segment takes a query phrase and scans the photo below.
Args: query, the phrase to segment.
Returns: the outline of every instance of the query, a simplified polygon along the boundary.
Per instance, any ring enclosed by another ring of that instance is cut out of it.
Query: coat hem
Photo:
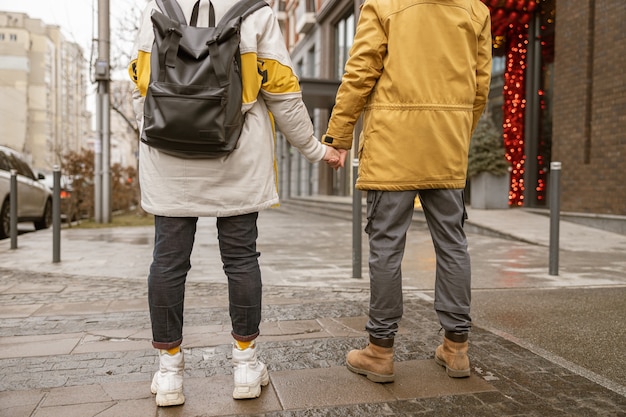
[[[226,208],[218,210],[194,210],[174,208],[165,210],[163,209],[158,210],[148,205],[142,204],[142,209],[153,215],[167,217],[231,217],[256,212],[276,206],[279,202],[279,198],[277,198],[256,205],[243,207],[231,208]]]

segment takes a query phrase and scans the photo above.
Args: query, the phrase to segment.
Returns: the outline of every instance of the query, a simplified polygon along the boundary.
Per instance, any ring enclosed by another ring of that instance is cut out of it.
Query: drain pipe
[[[549,275],[558,275],[559,265],[559,234],[560,212],[560,184],[561,162],[551,162],[550,167],[550,191],[549,195],[550,215],[550,227],[549,260]]]

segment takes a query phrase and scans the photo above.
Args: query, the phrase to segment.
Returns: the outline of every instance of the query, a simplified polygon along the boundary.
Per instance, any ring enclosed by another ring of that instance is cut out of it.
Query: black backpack
[[[268,4],[263,0],[241,0],[228,11],[216,26],[213,6],[210,2],[209,27],[197,27],[200,0],[195,3],[189,25],[186,20],[178,2],[174,0],[156,0],[161,12],[155,9],[150,17],[153,23],[155,38],[151,53],[151,69],[150,82],[144,104],[144,126],[141,138],[143,142],[164,152],[183,158],[215,158],[229,154],[236,147],[245,118],[241,111],[242,101],[241,60],[239,47],[241,23],[245,17]]]

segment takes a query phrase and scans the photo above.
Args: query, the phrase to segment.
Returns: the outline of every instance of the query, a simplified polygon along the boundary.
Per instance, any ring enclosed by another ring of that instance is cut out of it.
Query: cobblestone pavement
[[[1,305],[18,316],[19,307],[32,312],[28,317],[3,317],[0,328],[0,416],[198,416],[229,415],[232,410],[211,409],[211,401],[205,401],[205,410],[197,410],[201,396],[188,395],[186,406],[157,410],[149,393],[149,381],[157,363],[155,353],[149,346],[149,318],[146,311],[138,307],[120,311],[109,311],[112,303],[141,305],[146,296],[145,283],[135,280],[46,274],[0,270]],[[259,399],[259,410],[249,400],[247,414],[269,416],[403,416],[426,415],[449,416],[626,416],[626,398],[602,387],[491,332],[476,327],[472,335],[471,353],[473,378],[484,385],[475,392],[457,392],[457,386],[444,387],[442,395],[423,396],[420,392],[407,392],[391,401],[368,401],[344,386],[337,389],[347,390],[343,403],[314,405],[305,401],[319,389],[314,378],[290,410],[289,401],[281,401],[274,411]],[[343,371],[345,351],[363,344],[364,338],[361,330],[367,310],[368,292],[362,289],[346,289],[266,286],[264,290],[263,335],[260,339],[261,357],[268,365],[271,375],[320,370]],[[186,314],[186,381],[210,380],[231,375],[226,288],[223,284],[195,282],[188,284],[187,292],[195,298],[208,300],[205,307],[192,303]],[[405,299],[406,313],[396,345],[398,380],[393,385],[420,379],[422,374],[402,374],[403,364],[430,363],[433,352],[441,337],[431,303],[421,293],[408,291]],[[133,388],[127,397],[111,394],[116,385]],[[347,374],[354,384],[364,378]],[[443,379],[444,383],[464,384],[460,381]],[[16,292],[8,291],[16,285],[23,290]],[[272,378],[271,391],[279,383]]]
[[[624,258],[593,253],[564,253],[562,279],[545,276],[542,247],[472,235],[477,276],[475,295],[476,312],[470,347],[473,374],[467,379],[451,379],[431,358],[442,337],[432,305],[433,262],[424,225],[415,227],[420,233],[408,240],[406,271],[405,313],[395,347],[396,381],[391,384],[374,384],[344,368],[346,351],[363,346],[366,340],[364,331],[369,295],[367,280],[345,279],[350,270],[350,258],[337,256],[327,239],[350,250],[349,224],[341,220],[332,220],[316,215],[286,213],[264,215],[260,226],[263,257],[264,291],[263,319],[259,341],[260,356],[270,369],[270,383],[258,400],[236,401],[232,399],[231,339],[226,286],[223,279],[202,279],[202,272],[220,273],[214,242],[200,237],[197,245],[212,256],[196,256],[186,291],[184,348],[186,405],[157,409],[148,386],[158,360],[151,341],[145,274],[141,262],[124,270],[125,262],[150,256],[151,242],[145,231],[116,232],[114,239],[103,231],[93,232],[105,237],[99,240],[79,229],[66,234],[64,263],[60,268],[47,267],[40,252],[46,246],[37,242],[43,234],[19,236],[23,248],[11,258],[0,245],[0,259],[15,262],[0,265],[0,417],[35,417],[260,416],[626,416],[623,349],[611,343],[623,340]],[[34,267],[17,262],[29,249]],[[596,357],[607,370],[593,368]],[[593,266],[595,258],[606,271]],[[84,252],[80,257],[72,242]]]

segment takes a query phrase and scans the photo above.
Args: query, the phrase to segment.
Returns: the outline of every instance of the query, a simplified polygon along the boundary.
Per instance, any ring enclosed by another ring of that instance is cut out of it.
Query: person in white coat
[[[155,216],[155,240],[153,258],[148,277],[148,295],[153,337],[152,345],[159,350],[160,366],[153,379],[151,388],[159,407],[184,404],[183,381],[184,360],[181,346],[183,338],[183,307],[186,276],[191,267],[190,260],[198,217],[216,217],[220,253],[228,283],[229,309],[232,325],[234,377],[233,398],[256,398],[269,380],[266,366],[258,360],[255,340],[260,332],[262,286],[256,246],[258,211],[278,205],[275,145],[275,127],[312,163],[323,160],[334,167],[340,157],[336,150],[323,144],[316,138],[309,114],[302,100],[302,96],[278,22],[270,7],[261,7],[242,22],[240,47],[245,121],[236,149],[227,156],[214,159],[187,159],[173,156],[140,142],[139,171],[142,209]],[[150,58],[154,37],[150,15],[157,6],[155,0],[151,0],[144,10],[129,69],[129,75],[136,85],[133,96],[138,123],[142,124],[144,99],[150,80]],[[213,1],[217,22],[237,0]],[[198,26],[208,26],[209,2],[200,1]],[[196,0],[177,0],[188,22]]]

